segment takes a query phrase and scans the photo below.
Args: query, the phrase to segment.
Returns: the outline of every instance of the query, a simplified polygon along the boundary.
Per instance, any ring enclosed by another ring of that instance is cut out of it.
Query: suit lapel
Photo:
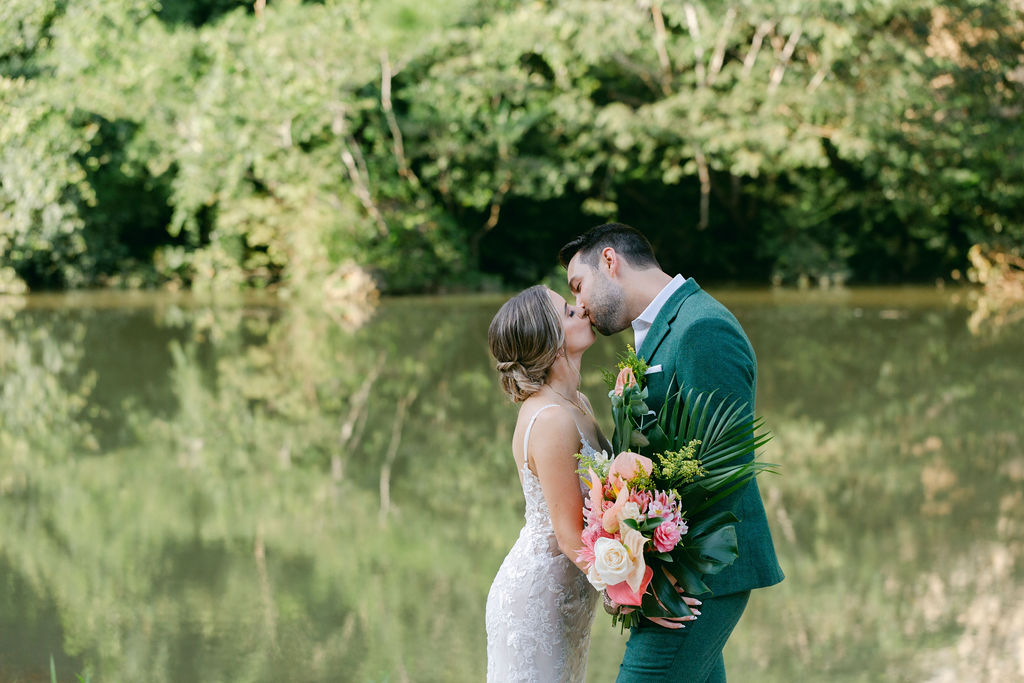
[[[699,286],[693,278],[688,278],[672,295],[659,312],[643,342],[642,347],[636,351],[649,365],[662,342],[667,335],[683,304],[688,297],[700,290]]]

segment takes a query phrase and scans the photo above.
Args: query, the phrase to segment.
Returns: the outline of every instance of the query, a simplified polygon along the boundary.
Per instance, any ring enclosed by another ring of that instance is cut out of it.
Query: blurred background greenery
[[[620,219],[646,231],[667,270],[696,277],[736,312],[759,353],[758,407],[776,437],[765,453],[784,473],[761,486],[788,581],[757,596],[726,653],[731,677],[763,681],[1000,681],[1024,678],[1024,461],[1022,455],[1024,356],[1024,0],[596,1],[352,0],[1,0],[0,5],[0,682],[47,680],[51,654],[62,681],[81,673],[97,681],[470,681],[484,674],[483,607],[489,582],[522,523],[522,498],[508,450],[515,409],[500,396],[486,348],[486,326],[508,289],[541,281],[565,290],[553,255],[563,242],[600,221]],[[598,618],[591,653],[590,680],[612,680],[625,639]],[[602,338],[587,355],[583,386],[606,421],[600,372],[628,340]],[[934,287],[936,281],[972,281],[981,288]]]
[[[283,305],[265,296],[213,302],[187,294],[107,292],[0,299],[0,583],[0,682],[46,680],[51,653],[62,682],[82,673],[103,682],[480,681],[485,671],[484,605],[489,584],[523,523],[523,499],[509,449],[516,408],[502,397],[486,346],[486,328],[501,295],[385,298],[369,318],[352,318],[342,309]],[[972,332],[975,303],[933,288],[794,292],[712,289],[736,313],[759,353],[758,409],[775,436],[762,453],[782,474],[763,477],[761,487],[787,581],[756,594],[726,654],[731,679],[739,681],[1009,681],[1024,678],[1024,434],[1024,322]],[[613,681],[626,639],[600,613],[595,621],[589,672],[594,683]],[[585,357],[583,386],[607,430],[609,407],[600,373],[624,347],[624,338],[601,338]]]
[[[1024,242],[1024,14],[1024,0],[738,0],[734,2],[548,0],[322,0],[5,0],[0,5],[0,291],[90,286],[333,289],[361,271],[383,292],[399,293],[520,286],[550,273],[555,247],[590,226],[616,218],[646,230],[669,269],[718,280],[765,282],[928,282],[966,273],[970,246],[1017,255]]]

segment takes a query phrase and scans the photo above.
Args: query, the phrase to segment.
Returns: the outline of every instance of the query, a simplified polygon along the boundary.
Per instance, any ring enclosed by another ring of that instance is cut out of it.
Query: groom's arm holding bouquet
[[[739,323],[730,312],[709,296],[701,296],[694,306],[702,310],[688,319],[678,332],[679,343],[672,349],[664,381],[672,380],[671,392],[682,387],[683,391],[715,392],[709,396],[709,409],[711,413],[721,405],[736,402],[746,404],[743,417],[754,418],[757,377],[757,363],[753,347]],[[757,481],[752,478],[748,483],[710,508],[709,513],[728,511],[735,515],[739,556],[736,562],[715,575],[706,577],[705,582],[716,597],[774,584],[783,579],[775,555]],[[739,462],[749,462],[755,457],[752,453]]]

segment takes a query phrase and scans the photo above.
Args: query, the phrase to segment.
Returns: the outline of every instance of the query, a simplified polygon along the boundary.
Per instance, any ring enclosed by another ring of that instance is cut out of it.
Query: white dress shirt
[[[634,348],[638,354],[647,334],[661,309],[676,291],[687,281],[681,274],[677,274],[659,293],[636,319],[632,321],[632,327],[634,331],[635,339]]]

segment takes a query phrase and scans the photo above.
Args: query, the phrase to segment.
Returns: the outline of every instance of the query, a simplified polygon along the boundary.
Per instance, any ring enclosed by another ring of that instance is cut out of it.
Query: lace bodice
[[[488,645],[488,681],[583,682],[585,675],[590,629],[597,595],[582,572],[559,549],[539,478],[530,470],[525,457],[521,472],[525,506],[525,524],[516,542],[499,569],[488,596],[486,618]],[[542,407],[533,417],[524,436],[524,454],[528,452],[529,434],[539,413],[557,403]],[[582,452],[587,455],[598,453],[580,432]]]

